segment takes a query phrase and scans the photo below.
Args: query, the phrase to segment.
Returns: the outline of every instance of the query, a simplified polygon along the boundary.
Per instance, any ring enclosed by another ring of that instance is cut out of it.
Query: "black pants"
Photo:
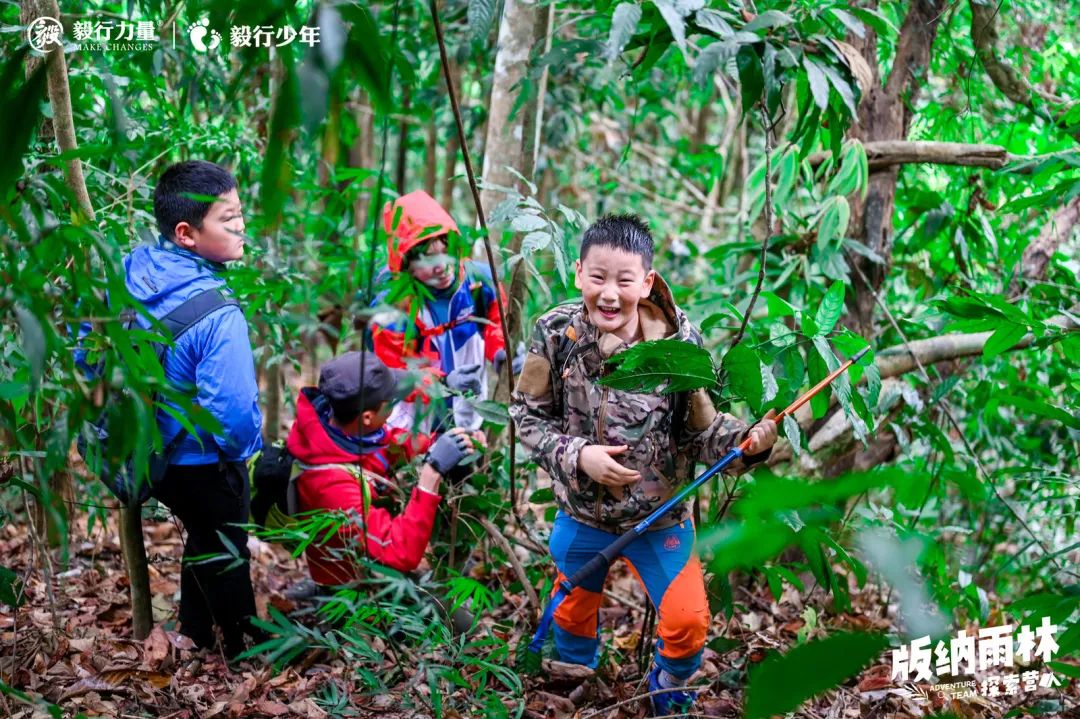
[[[155,496],[181,520],[187,533],[183,554],[179,618],[181,632],[190,637],[199,647],[208,648],[214,645],[214,624],[221,628],[226,655],[233,656],[244,649],[243,633],[251,634],[250,618],[256,615],[254,592],[251,582],[246,530],[231,524],[249,522],[250,489],[246,472],[240,464],[214,464],[206,465],[170,465]],[[191,561],[207,555],[224,555],[210,561]],[[231,543],[232,549],[222,541],[219,532]]]

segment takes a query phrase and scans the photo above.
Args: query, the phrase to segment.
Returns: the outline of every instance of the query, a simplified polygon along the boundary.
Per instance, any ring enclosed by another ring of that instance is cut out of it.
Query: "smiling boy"
[[[220,628],[226,654],[231,657],[245,650],[243,634],[258,638],[263,634],[249,623],[257,611],[249,570],[246,532],[235,524],[248,522],[250,494],[244,462],[262,447],[261,420],[253,356],[245,317],[224,281],[225,263],[243,257],[245,226],[235,178],[224,168],[205,161],[188,161],[172,165],[161,175],[154,193],[154,212],[160,234],[155,244],[140,245],[124,258],[127,290],[158,320],[177,312],[194,321],[163,356],[164,377],[173,387],[190,392],[194,403],[209,412],[222,427],[215,435],[199,427],[195,433],[187,433],[175,416],[181,409],[171,404],[172,413],[159,409],[156,418],[164,446],[174,445],[168,467],[154,495],[180,519],[186,531],[181,577],[179,617],[181,631],[203,649],[216,644],[214,625]],[[194,563],[192,558],[218,554],[219,559]],[[150,320],[140,315],[136,320],[142,328],[150,328]]]
[[[692,475],[697,462],[713,463],[748,435],[753,440],[744,460],[733,465],[735,473],[766,458],[776,438],[776,424],[768,419],[751,428],[732,415],[717,413],[705,389],[686,394],[636,393],[613,389],[597,383],[606,371],[606,360],[642,340],[675,339],[701,345],[701,336],[675,304],[668,286],[652,267],[653,241],[647,225],[634,215],[604,216],[584,232],[574,285],[582,292],[582,303],[561,305],[539,318],[510,409],[521,442],[551,477],[559,509],[549,542],[562,581],[667,500]],[[654,667],[649,676],[650,691],[684,686],[699,666],[710,619],[701,566],[693,551],[693,498],[673,508],[621,554],[642,582],[659,616]],[[595,667],[598,659],[597,620],[606,575],[589,577],[565,599],[555,612],[555,644],[561,660]],[[695,697],[691,691],[669,691],[650,696],[655,716],[688,711]]]

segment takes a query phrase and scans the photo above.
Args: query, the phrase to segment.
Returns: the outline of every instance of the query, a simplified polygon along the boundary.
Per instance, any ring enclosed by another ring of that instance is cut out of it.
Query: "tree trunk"
[[[145,548],[141,520],[141,506],[132,507],[120,506],[120,535],[121,545],[130,583],[133,626],[133,639],[141,641],[148,636],[153,626],[153,622],[147,558]]]
[[[943,0],[912,0],[898,37],[895,58],[884,86],[879,82],[876,35],[868,31],[863,39],[851,38],[866,62],[871,74],[858,109],[857,122],[852,128],[852,136],[864,142],[905,140],[918,92],[924,82],[932,45],[943,10]],[[851,227],[860,230],[862,243],[887,262],[882,266],[860,256],[851,260],[869,280],[868,286],[857,272],[853,273],[852,284],[855,291],[849,306],[849,327],[868,339],[874,336],[873,317],[874,301],[873,294],[882,284],[889,268],[893,238],[893,220],[898,169],[895,165],[870,172],[865,200],[856,197],[851,206]]]
[[[354,167],[374,169],[376,165],[375,150],[375,125],[373,109],[365,103],[363,94],[355,116],[358,131],[357,136],[350,150],[350,164]],[[353,205],[354,223],[354,257],[358,258],[363,248],[363,241],[368,224],[368,212],[372,192],[359,192]]]
[[[267,442],[271,443],[277,440],[280,435],[282,395],[282,389],[281,362],[269,366],[265,366],[264,371],[265,384],[262,389],[265,400],[264,435]]]
[[[446,146],[444,167],[440,192],[440,204],[453,216],[453,195],[454,183],[453,179],[456,175],[458,156],[460,149],[460,141],[457,131],[451,131]],[[455,87],[462,88],[461,73],[456,62],[451,57],[449,61],[450,73]]]
[[[513,186],[518,182],[507,166],[512,167],[530,180],[534,172],[538,143],[536,136],[542,123],[542,97],[546,89],[546,72],[532,98],[520,106],[515,116],[511,117],[522,82],[528,72],[531,48],[539,42],[546,42],[549,32],[552,9],[524,3],[519,0],[506,0],[499,28],[498,44],[490,98],[482,177],[486,184]],[[510,353],[520,329],[521,306],[525,295],[526,271],[520,263],[514,270],[510,283],[507,311],[507,326],[503,329]],[[505,194],[486,187],[481,193],[481,201],[485,214],[490,215]],[[495,391],[495,401],[508,401],[509,386],[504,375],[500,376]],[[521,236],[515,233],[510,240],[509,253],[520,253]]]
[[[514,117],[510,116],[516,102],[521,81],[527,75],[530,52],[537,38],[538,30],[546,34],[546,13],[543,8],[517,0],[506,0],[500,24],[489,106],[482,176],[485,183],[509,186],[516,185],[516,179],[506,166],[512,167],[528,178],[532,173],[532,156],[525,152],[526,145],[531,143],[526,141],[526,118],[535,113],[536,99],[520,108]],[[482,189],[481,201],[485,214],[490,215],[503,196],[501,192],[491,189]]]
[[[395,184],[396,190],[399,195],[406,194],[409,129],[408,114],[411,108],[411,93],[409,85],[405,85],[402,89],[402,116],[399,123]]]
[[[53,45],[46,55],[48,91],[49,101],[53,110],[53,125],[57,144],[61,153],[78,150],[77,136],[74,128],[66,59],[61,45]],[[75,156],[65,162],[66,183],[75,197],[85,221],[93,221],[95,216],[85,183],[81,160]],[[40,17],[60,18],[61,14],[56,0],[27,0],[22,7],[22,19],[27,25]],[[28,60],[28,70],[32,69],[38,60],[35,58]]]
[[[436,192],[437,172],[438,127],[434,113],[427,129],[427,135],[425,161],[424,188],[428,194],[434,197]]]

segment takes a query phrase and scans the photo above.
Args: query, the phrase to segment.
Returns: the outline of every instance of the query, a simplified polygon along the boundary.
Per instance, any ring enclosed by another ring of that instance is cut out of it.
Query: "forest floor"
[[[404,679],[384,695],[363,695],[353,672],[345,661],[311,651],[280,672],[254,659],[230,667],[220,655],[194,650],[175,630],[182,542],[178,526],[171,520],[144,522],[156,627],[145,641],[133,641],[126,576],[115,526],[97,526],[87,534],[87,515],[81,515],[68,568],[55,572],[51,590],[31,566],[40,549],[23,524],[7,523],[0,532],[0,557],[26,580],[27,601],[14,614],[0,607],[0,671],[5,682],[34,697],[58,704],[66,715],[200,719],[236,717],[399,717],[430,716],[412,707],[425,705],[426,682],[415,682],[410,669],[397,673]],[[815,606],[810,638],[838,629],[889,629],[895,617],[883,615],[882,595],[869,587],[853,594],[853,612],[830,615],[820,591],[807,597],[788,586],[778,603],[766,589],[736,588],[738,610],[730,623],[719,616],[709,637],[726,636],[708,648],[695,684],[705,684],[697,706],[700,717],[740,717],[746,664],[759,661],[767,649],[792,647]],[[607,639],[623,661],[604,664],[596,676],[585,678],[552,669],[526,685],[524,716],[552,718],[636,719],[645,715],[645,701],[632,698],[648,691],[639,664],[632,660],[641,639],[645,597],[621,563],[614,568],[601,618]],[[800,717],[922,717],[947,709],[962,718],[1003,717],[1012,707],[1044,706],[1043,716],[1067,716],[1061,705],[1077,707],[1078,685],[992,700],[979,697],[952,702],[948,707],[921,699],[913,686],[899,687],[890,681],[891,666],[881,662],[839,688],[824,693],[794,715]],[[270,604],[286,614],[296,608],[283,591],[306,576],[305,567],[279,547],[253,541],[252,573],[261,617]],[[515,636],[506,639],[514,644],[530,623],[519,621],[524,598],[514,596],[478,622],[473,632],[490,633],[492,621],[511,619]],[[48,711],[0,694],[0,714],[9,717],[48,717]],[[444,716],[469,716],[449,709]]]

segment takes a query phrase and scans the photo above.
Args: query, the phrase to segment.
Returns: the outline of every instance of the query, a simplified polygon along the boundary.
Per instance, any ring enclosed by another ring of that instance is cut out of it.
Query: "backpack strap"
[[[238,300],[230,297],[226,298],[219,289],[210,289],[199,293],[188,299],[159,320],[170,332],[174,342],[201,320],[213,312],[225,306],[239,306]]]
[[[239,307],[239,303],[233,298],[226,298],[219,289],[210,289],[199,293],[186,300],[159,320],[170,332],[174,343],[184,334],[202,319],[222,307],[231,305]],[[188,434],[188,430],[182,426],[163,451],[163,456],[168,460]],[[157,343],[157,353],[159,361],[163,363],[168,347],[162,343]]]
[[[344,471],[355,477],[360,485],[366,516],[366,508],[371,505],[371,489],[365,472],[358,465],[343,463],[319,464],[308,464],[294,459],[293,464],[293,470],[290,476],[287,494],[287,509],[290,516],[295,515],[299,510],[299,506],[297,482],[302,474],[307,471],[329,470],[334,469]]]

